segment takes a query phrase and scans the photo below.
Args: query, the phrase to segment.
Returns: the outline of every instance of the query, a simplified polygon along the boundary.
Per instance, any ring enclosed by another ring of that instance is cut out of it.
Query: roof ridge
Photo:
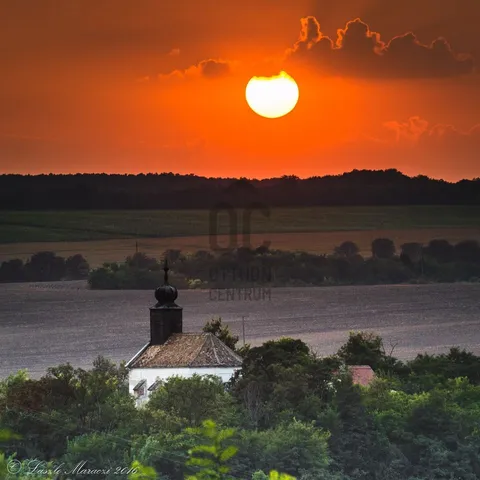
[[[200,355],[207,339],[209,334],[205,335],[205,332],[204,332],[196,334],[199,336],[203,336],[204,338],[204,339],[203,343],[201,343],[195,356],[189,363],[188,361],[188,365],[191,366],[195,364],[195,362]]]
[[[228,352],[232,356],[237,360],[241,361],[243,364],[243,359],[232,349],[216,336],[212,334],[211,335],[216,339],[211,341],[213,341],[220,345],[219,346]]]
[[[218,357],[217,351],[216,347],[215,342],[212,337],[211,335],[210,337],[210,341],[212,346],[213,352],[215,356],[218,365],[219,364],[221,363]]]

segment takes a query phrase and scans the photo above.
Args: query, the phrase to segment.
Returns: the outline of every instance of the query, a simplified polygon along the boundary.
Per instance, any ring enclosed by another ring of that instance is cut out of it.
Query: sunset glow
[[[283,71],[278,75],[270,77],[253,77],[248,83],[246,89],[246,98],[247,102],[253,111],[259,115],[268,118],[276,118],[284,116],[293,110],[298,102],[299,94],[299,89],[294,79]]]
[[[480,38],[478,28],[480,2],[468,0],[459,11],[452,0],[395,1],[395,9],[378,0],[336,2],[329,8],[320,8],[318,0],[300,0],[276,3],[271,0],[244,0],[248,3],[214,2],[206,11],[201,1],[181,0],[167,7],[155,0],[89,2],[52,0],[52,9],[39,2],[29,2],[36,7],[23,8],[23,1],[0,2],[0,18],[9,18],[9,27],[0,29],[0,43],[11,46],[4,56],[5,75],[0,90],[0,171],[13,173],[160,172],[167,168],[177,173],[213,176],[244,176],[262,178],[292,173],[301,177],[342,173],[349,170],[396,168],[409,175],[423,174],[449,180],[480,176],[478,153],[480,146]]]

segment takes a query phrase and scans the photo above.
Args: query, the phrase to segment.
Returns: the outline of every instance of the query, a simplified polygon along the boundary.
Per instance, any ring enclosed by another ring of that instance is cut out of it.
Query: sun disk
[[[299,89],[294,79],[283,70],[277,75],[270,77],[252,77],[248,83],[246,89],[246,99],[248,104],[253,111],[259,115],[268,118],[276,118],[284,116],[293,110],[297,103],[299,98]]]

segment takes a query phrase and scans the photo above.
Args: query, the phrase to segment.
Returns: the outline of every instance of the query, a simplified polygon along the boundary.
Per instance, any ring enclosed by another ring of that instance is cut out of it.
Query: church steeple
[[[156,307],[167,306],[176,307],[175,301],[178,297],[178,293],[177,288],[169,284],[168,279],[168,271],[170,270],[168,266],[168,261],[165,257],[164,266],[164,282],[163,286],[158,287],[155,292],[155,297],[158,303],[157,303]]]
[[[150,308],[150,327],[151,335],[150,344],[155,345],[159,345],[164,344],[173,333],[182,333],[183,328],[182,307],[179,307],[175,302],[178,296],[178,292],[176,288],[169,284],[168,277],[169,268],[167,258],[165,258],[164,265],[164,284],[155,290],[155,297],[157,301],[156,305]]]

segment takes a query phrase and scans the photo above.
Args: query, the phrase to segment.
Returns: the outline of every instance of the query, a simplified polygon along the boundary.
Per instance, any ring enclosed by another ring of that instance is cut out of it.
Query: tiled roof
[[[171,368],[194,367],[240,367],[242,364],[242,358],[234,352],[214,335],[210,333],[179,333],[171,335],[163,345],[148,345],[135,357],[127,364],[128,368]]]
[[[348,367],[352,375],[352,379],[354,384],[359,384],[363,386],[367,386],[373,381],[375,374],[371,367],[367,365],[356,365]]]

